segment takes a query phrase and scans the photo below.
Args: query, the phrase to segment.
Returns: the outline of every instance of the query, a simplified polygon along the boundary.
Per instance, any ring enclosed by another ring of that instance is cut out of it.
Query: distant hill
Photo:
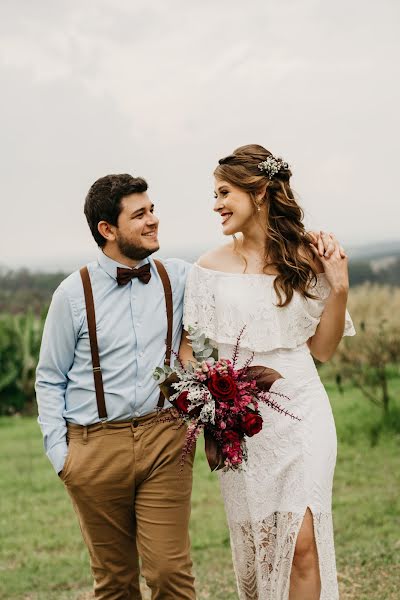
[[[366,244],[361,246],[348,248],[350,279],[351,285],[358,285],[368,281],[372,283],[385,284],[400,286],[400,241],[391,241],[385,242]]]
[[[367,261],[374,260],[391,256],[396,257],[400,257],[400,240],[395,241],[383,242],[377,242],[370,244],[365,244],[358,246],[350,247],[346,249],[350,259],[354,261],[359,260]]]

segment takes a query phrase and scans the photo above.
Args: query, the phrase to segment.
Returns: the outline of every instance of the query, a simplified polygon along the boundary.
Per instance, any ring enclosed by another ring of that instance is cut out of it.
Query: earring
[[[259,204],[257,207],[257,211],[260,212],[261,210],[261,208]]]

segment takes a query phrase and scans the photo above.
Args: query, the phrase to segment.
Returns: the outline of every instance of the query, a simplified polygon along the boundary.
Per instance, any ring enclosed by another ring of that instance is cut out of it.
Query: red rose
[[[186,413],[188,412],[189,404],[188,395],[189,391],[184,391],[174,400],[174,404],[179,411]]]
[[[262,416],[258,414],[253,412],[248,412],[241,418],[243,432],[249,437],[251,437],[261,431],[263,425],[263,421]]]
[[[208,388],[211,394],[217,398],[226,399],[231,399],[235,397],[237,391],[236,384],[232,377],[228,375],[221,375],[216,373],[213,374],[208,382]]]
[[[225,430],[223,434],[223,437],[225,441],[234,442],[239,442],[240,440],[240,435],[237,431],[233,430]]]

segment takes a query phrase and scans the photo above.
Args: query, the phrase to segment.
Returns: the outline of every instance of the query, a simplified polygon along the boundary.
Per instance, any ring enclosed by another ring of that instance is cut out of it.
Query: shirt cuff
[[[62,470],[64,466],[68,451],[67,443],[63,441],[57,444],[50,449],[47,453],[49,459],[53,466],[53,467],[58,475]]]

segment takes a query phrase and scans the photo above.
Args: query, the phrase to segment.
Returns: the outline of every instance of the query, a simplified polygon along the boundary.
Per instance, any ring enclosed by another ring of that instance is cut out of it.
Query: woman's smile
[[[225,212],[221,212],[220,214],[222,218],[221,224],[224,225],[229,219],[232,215],[233,214],[232,212],[224,211]]]

